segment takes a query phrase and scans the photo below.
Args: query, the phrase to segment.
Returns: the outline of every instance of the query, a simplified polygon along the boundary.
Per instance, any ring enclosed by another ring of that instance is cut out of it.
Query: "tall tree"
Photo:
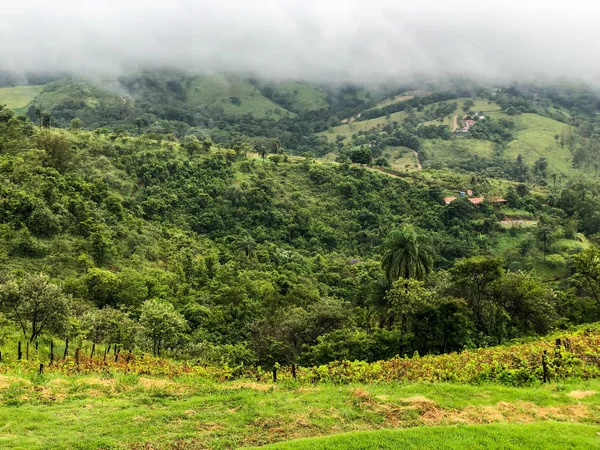
[[[405,224],[400,229],[392,231],[386,240],[383,245],[383,257],[381,263],[383,269],[389,282],[393,283],[399,278],[424,280],[432,270],[433,266],[433,252],[430,241],[425,235],[418,232],[415,227],[409,224]]]
[[[67,300],[59,286],[53,283],[47,275],[39,274],[19,280],[9,280],[0,285],[0,304],[10,318],[18,324],[22,331],[24,336],[32,342],[44,331],[58,331],[66,325],[68,310]]]
[[[174,306],[170,303],[156,299],[152,299],[144,302],[141,309],[140,322],[146,336],[152,340],[154,356],[160,356],[161,348],[176,340],[187,327],[187,322],[174,308]]]
[[[38,120],[38,123],[41,131],[42,125],[42,116],[43,114],[41,108],[37,107],[36,107],[34,111],[34,113]]]
[[[539,221],[536,230],[536,236],[538,240],[542,243],[543,252],[543,256],[544,262],[546,258],[547,246],[555,239],[555,228],[551,222],[542,216]]]

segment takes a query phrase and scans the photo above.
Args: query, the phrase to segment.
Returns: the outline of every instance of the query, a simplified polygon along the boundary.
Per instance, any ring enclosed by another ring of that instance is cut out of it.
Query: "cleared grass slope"
[[[14,87],[10,87],[0,88],[0,104],[6,104],[7,107],[15,110],[20,113],[24,111],[38,94],[43,90],[44,86],[18,86]]]
[[[263,96],[259,89],[247,80],[232,76],[222,75],[199,76],[193,79],[188,89],[186,102],[192,106],[204,108],[215,108],[221,110],[228,115],[238,115],[251,114],[257,117],[270,117],[276,119],[282,117],[294,116],[295,114],[287,110]]]

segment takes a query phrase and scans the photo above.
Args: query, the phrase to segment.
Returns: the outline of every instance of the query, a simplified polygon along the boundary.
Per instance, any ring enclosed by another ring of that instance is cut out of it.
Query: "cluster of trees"
[[[15,277],[6,277],[0,284],[0,322],[3,326],[2,338],[6,339],[7,318],[15,324],[29,342],[34,342],[45,333],[80,343],[85,339],[97,344],[119,345],[128,350],[139,348],[152,351],[155,356],[160,356],[161,348],[176,346],[184,337],[183,333],[187,330],[187,323],[183,316],[175,310],[173,304],[163,300],[153,299],[145,301],[135,313],[131,314],[125,309],[115,309],[109,306],[98,309],[91,303],[74,300],[71,296],[66,295],[60,285],[54,282],[46,274],[34,274],[29,276]]]

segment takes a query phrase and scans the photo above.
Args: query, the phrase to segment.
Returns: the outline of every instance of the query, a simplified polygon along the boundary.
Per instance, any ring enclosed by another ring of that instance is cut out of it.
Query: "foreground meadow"
[[[532,448],[590,448],[589,444],[600,445],[600,380],[563,382],[527,387],[509,387],[496,384],[464,385],[445,383],[426,383],[404,384],[394,383],[334,385],[329,383],[315,384],[285,382],[277,384],[247,380],[218,382],[194,375],[165,378],[120,373],[92,375],[66,375],[55,372],[40,376],[22,373],[15,370],[0,376],[0,449],[86,449],[90,448],[119,449],[229,449],[282,443],[290,440],[352,432],[407,429],[406,433],[341,435],[325,440],[292,442],[277,448],[372,448],[380,439],[388,443],[377,448],[396,448],[401,443],[409,448],[433,446],[442,439],[460,448],[468,443],[474,448],[486,441],[480,436],[493,436],[498,448],[513,448],[507,445],[526,445]]]

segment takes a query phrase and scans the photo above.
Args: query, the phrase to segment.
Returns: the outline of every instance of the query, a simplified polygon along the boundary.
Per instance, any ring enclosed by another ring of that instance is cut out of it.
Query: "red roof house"
[[[467,127],[471,127],[475,125],[475,121],[473,120],[466,120],[465,123]]]
[[[489,198],[489,201],[494,204],[507,204],[508,202],[507,200],[497,196],[494,196]]]
[[[475,198],[468,198],[468,199],[472,204],[477,205],[484,201],[484,198],[482,197],[479,197]]]
[[[443,199],[445,200],[444,201],[446,205],[450,204],[451,203],[455,200],[456,200],[456,197],[447,197]]]

